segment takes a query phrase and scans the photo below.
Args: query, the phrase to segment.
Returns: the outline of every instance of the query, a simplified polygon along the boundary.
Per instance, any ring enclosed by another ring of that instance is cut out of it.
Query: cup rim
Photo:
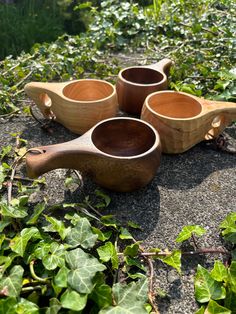
[[[163,91],[157,91],[152,93],[147,96],[145,100],[145,104],[147,108],[151,112],[155,115],[162,117],[166,119],[173,120],[178,120],[182,121],[191,120],[195,119],[201,115],[203,111],[203,107],[201,103],[198,99],[198,97],[184,92],[175,91],[171,90],[165,90]],[[170,117],[166,115],[161,114],[152,109],[148,103],[150,98],[155,95],[162,94],[169,94],[167,93],[175,94],[173,93],[178,94],[186,96],[198,103],[201,108],[200,112],[192,117],[186,118],[178,118]]]
[[[151,153],[159,147],[160,150],[161,148],[161,143],[159,134],[157,130],[149,123],[143,120],[137,118],[127,117],[115,117],[111,118],[105,119],[99,122],[89,131],[87,132],[91,132],[90,135],[91,142],[92,144],[100,154],[104,155],[104,156],[118,159],[122,160],[122,159],[126,160],[130,160],[140,158],[145,156]],[[155,136],[155,140],[153,144],[149,149],[142,153],[137,155],[127,156],[119,156],[106,153],[98,148],[94,143],[93,139],[92,138],[93,133],[97,127],[106,122],[110,121],[114,121],[115,120],[130,120],[135,121],[139,123],[144,124],[152,130]]]
[[[165,73],[161,71],[154,69],[148,66],[131,66],[120,70],[120,72],[118,74],[118,78],[126,83],[131,85],[133,86],[146,87],[157,86],[167,81],[167,77]],[[155,83],[146,84],[136,83],[125,79],[122,75],[123,72],[130,69],[137,69],[135,68],[142,69],[146,69],[157,72],[163,76],[162,80],[159,81]]]
[[[61,92],[63,97],[67,100],[71,102],[87,104],[88,103],[90,104],[95,103],[102,102],[113,97],[116,93],[116,91],[115,86],[111,83],[105,80],[89,78],[84,78],[86,79],[80,79],[76,80],[68,81],[65,86],[64,85]],[[70,98],[64,94],[64,89],[68,87],[69,85],[78,83],[83,81],[98,82],[104,83],[108,85],[112,88],[112,92],[109,96],[102,98],[94,100],[78,100],[71,98]]]

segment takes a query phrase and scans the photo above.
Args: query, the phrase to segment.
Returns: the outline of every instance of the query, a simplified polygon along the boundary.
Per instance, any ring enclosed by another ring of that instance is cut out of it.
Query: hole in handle
[[[45,107],[43,113],[45,117],[51,120],[54,120],[56,117],[52,110],[51,111],[52,101],[50,97],[49,97],[47,93],[43,93],[39,95],[40,100],[44,106]]]
[[[223,122],[224,117],[219,115],[215,117],[214,118],[211,123],[212,128],[206,133],[205,138],[206,140],[210,140],[214,138],[219,134],[219,130],[218,129],[221,125]]]

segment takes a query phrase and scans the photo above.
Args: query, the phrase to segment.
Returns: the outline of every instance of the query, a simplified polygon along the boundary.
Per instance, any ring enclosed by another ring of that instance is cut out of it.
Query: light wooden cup
[[[117,97],[115,87],[107,81],[94,79],[83,79],[66,82],[58,83],[50,83],[32,82],[25,85],[24,89],[26,93],[36,104],[44,116],[44,117],[49,119],[53,118],[60,123],[73,132],[78,134],[82,134],[88,130],[101,120],[116,116],[118,109]]]
[[[168,89],[167,88],[168,83],[167,78],[170,68],[173,62],[169,59],[165,58],[157,63],[145,66],[136,66],[128,67],[123,69],[119,72],[116,84],[116,88],[117,92],[118,100],[120,110],[132,114],[140,116],[142,107],[145,99],[148,95],[156,91]]]
[[[27,154],[26,161],[28,176],[33,178],[54,169],[61,168],[77,169],[84,175],[89,176],[99,185],[114,191],[125,192],[136,190],[148,184],[155,176],[160,163],[161,151],[160,139],[157,131],[150,125],[144,121],[138,119],[117,117],[101,121],[90,130],[77,139],[64,143],[54,145],[38,147],[34,153],[33,149]]]
[[[204,140],[210,140],[217,136],[230,124],[236,119],[236,103],[216,101],[212,101],[197,97],[182,92],[168,91],[161,91],[150,94],[146,99],[144,103],[141,115],[141,119],[151,124],[158,132],[161,138],[162,152],[172,154],[185,152],[196,144]]]

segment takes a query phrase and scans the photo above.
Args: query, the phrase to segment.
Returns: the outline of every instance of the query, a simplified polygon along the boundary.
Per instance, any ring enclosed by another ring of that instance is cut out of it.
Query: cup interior
[[[127,81],[137,84],[153,84],[161,82],[164,78],[163,74],[153,69],[148,68],[136,67],[131,67],[133,68],[128,68],[124,70],[121,72],[121,76]]]
[[[158,114],[172,118],[189,118],[194,117],[201,113],[202,107],[200,103],[195,99],[190,96],[181,93],[175,92],[161,92],[151,95],[148,99],[148,105],[152,110]]]
[[[151,149],[154,144],[156,140],[156,135],[152,129],[146,124],[141,121],[130,119],[124,119],[114,119],[107,121],[105,121],[97,126],[94,130],[92,134],[92,140],[95,146],[101,151],[107,154],[123,157],[134,156],[142,154]]]
[[[95,101],[107,98],[108,97],[114,92],[114,89],[112,85],[105,81],[93,80],[87,79],[89,80],[82,80],[75,82],[73,82],[64,87],[63,92],[64,96],[73,100],[80,101]]]

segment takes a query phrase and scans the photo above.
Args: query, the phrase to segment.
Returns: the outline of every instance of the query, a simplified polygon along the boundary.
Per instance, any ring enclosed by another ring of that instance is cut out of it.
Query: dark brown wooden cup
[[[163,90],[167,89],[167,78],[172,62],[170,59],[164,59],[158,62],[158,63],[146,66],[135,66],[126,68],[121,70],[118,75],[116,86],[119,108],[123,111],[131,114],[140,115],[141,111],[144,101],[148,95],[156,91]]]
[[[147,122],[132,118],[124,118],[118,117],[101,121],[82,136],[74,140],[60,144],[39,147],[27,154],[26,163],[29,177],[37,177],[53,169],[62,168],[77,169],[83,174],[89,176],[99,185],[112,190],[122,192],[132,191],[141,188],[150,182],[155,175],[160,163],[161,148],[159,135],[155,129]]]

